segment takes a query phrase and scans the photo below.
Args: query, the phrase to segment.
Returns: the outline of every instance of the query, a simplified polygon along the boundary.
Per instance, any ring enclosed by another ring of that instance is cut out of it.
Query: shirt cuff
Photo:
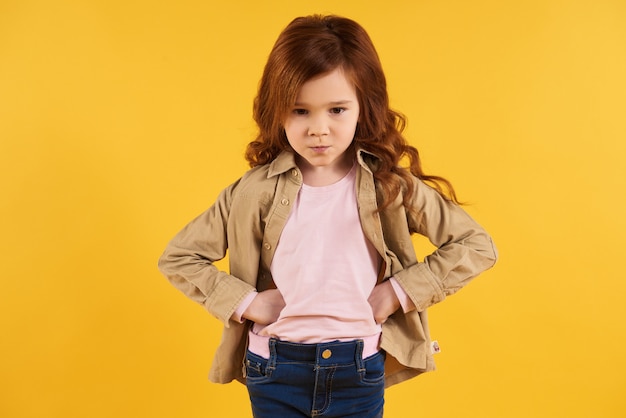
[[[232,319],[240,323],[244,323],[243,315],[244,313],[258,293],[257,291],[251,292],[244,298],[235,311],[232,316]]]
[[[416,309],[415,305],[401,286],[393,276],[389,280],[396,295],[399,300],[404,313],[406,313]]]

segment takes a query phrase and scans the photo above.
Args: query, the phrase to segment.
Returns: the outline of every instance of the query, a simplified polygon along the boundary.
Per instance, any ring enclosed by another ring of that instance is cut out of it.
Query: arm
[[[228,246],[227,226],[233,190],[236,186],[236,182],[222,192],[213,206],[192,221],[171,240],[160,259],[158,264],[161,271],[171,283],[188,297],[204,307],[227,326],[230,318],[241,301],[251,292],[255,290],[253,286],[216,268],[213,263],[225,257]]]
[[[409,296],[419,311],[423,311],[430,306],[441,301],[447,296],[456,292],[483,271],[493,266],[497,258],[497,252],[491,238],[484,229],[473,220],[461,207],[444,199],[434,190],[419,180],[416,180],[416,189],[413,201],[418,215],[407,215],[410,226],[429,239],[438,249],[426,257],[424,261],[405,266],[403,270],[393,274],[397,281]]]
[[[233,315],[233,320],[242,323],[246,319],[261,325],[267,325],[277,321],[281,312],[285,305],[282,295],[278,289],[268,289],[261,292],[251,292],[237,308]]]
[[[386,280],[375,286],[368,299],[368,301],[371,306],[375,321],[378,324],[384,323],[388,317],[400,308],[401,304],[397,294],[392,285],[391,278],[390,280]]]

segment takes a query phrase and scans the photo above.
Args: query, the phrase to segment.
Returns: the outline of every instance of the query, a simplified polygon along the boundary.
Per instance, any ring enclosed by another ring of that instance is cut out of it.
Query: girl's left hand
[[[400,302],[390,282],[387,280],[375,286],[367,301],[371,304],[374,317],[377,324],[381,324],[385,322],[389,316],[398,310],[400,306]]]

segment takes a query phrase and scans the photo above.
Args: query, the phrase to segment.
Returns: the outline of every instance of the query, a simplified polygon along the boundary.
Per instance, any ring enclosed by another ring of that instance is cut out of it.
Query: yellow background
[[[220,323],[171,287],[156,269],[156,261],[167,241],[189,220],[210,205],[219,191],[247,169],[241,154],[254,133],[251,104],[266,57],[278,33],[296,15],[331,12],[352,17],[364,25],[377,46],[387,74],[393,106],[409,116],[408,139],[420,149],[427,170],[450,178],[470,211],[493,235],[502,256],[498,264],[468,287],[431,310],[432,333],[443,349],[436,357],[439,370],[388,390],[386,417],[626,417],[626,284],[625,280],[626,120],[626,2],[617,0],[335,1],[68,1],[0,0],[0,377],[0,417],[246,417],[251,415],[244,386],[210,384],[205,377],[220,334]]]

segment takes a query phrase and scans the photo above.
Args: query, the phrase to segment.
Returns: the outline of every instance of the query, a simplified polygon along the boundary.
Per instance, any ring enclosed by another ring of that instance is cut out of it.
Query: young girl
[[[186,226],[169,244],[159,262],[160,269],[174,285],[224,323],[224,332],[210,372],[210,381],[226,383],[236,379],[247,384],[254,417],[382,417],[384,388],[434,369],[425,309],[462,288],[468,281],[495,263],[496,252],[489,235],[459,207],[452,186],[444,178],[423,174],[417,150],[400,135],[406,120],[389,108],[385,77],[374,46],[363,28],[354,21],[341,17],[316,15],[294,19],[280,35],[269,56],[254,104],[254,117],[260,130],[257,138],[248,145],[246,157],[253,168],[222,192],[213,206]],[[438,248],[421,262],[417,261],[410,234],[423,234]],[[213,264],[229,251],[230,273],[218,270]],[[408,159],[409,168],[398,166],[403,156]]]

